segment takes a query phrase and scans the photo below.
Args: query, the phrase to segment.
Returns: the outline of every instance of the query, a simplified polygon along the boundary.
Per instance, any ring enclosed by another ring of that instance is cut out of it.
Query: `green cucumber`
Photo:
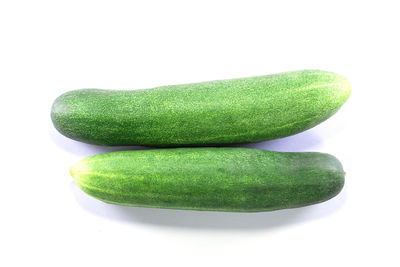
[[[107,203],[144,207],[220,211],[245,212],[256,212],[299,207],[313,204],[328,200],[340,192],[344,184],[344,174],[341,163],[334,157],[328,154],[312,152],[293,153],[277,152],[247,148],[171,148],[167,149],[143,150],[114,152],[92,156],[82,160],[71,168],[71,175],[82,190],[88,194]]]
[[[56,99],[52,107],[51,116],[56,129],[67,137],[92,144],[111,145],[176,146],[199,146],[235,143],[255,142],[289,136],[311,128],[333,115],[349,97],[351,89],[347,79],[335,73],[316,70],[304,70],[257,77],[168,86],[144,90],[114,90],[84,89],[67,92]]]

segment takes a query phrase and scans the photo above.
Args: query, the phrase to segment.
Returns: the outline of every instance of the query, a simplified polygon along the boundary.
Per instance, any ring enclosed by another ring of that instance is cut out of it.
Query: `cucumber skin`
[[[314,204],[328,200],[340,192],[344,184],[344,174],[341,163],[334,157],[328,154],[312,152],[291,153],[287,152],[277,152],[247,148],[207,148],[178,148],[114,152],[92,156],[84,159],[79,162],[70,169],[72,176],[80,188],[88,194],[107,203],[143,207],[238,212],[256,212],[299,207]]]
[[[52,107],[51,116],[54,125],[59,132],[70,138],[87,143],[105,145],[135,145],[159,147],[219,145],[237,143],[256,142],[289,136],[311,128],[333,115],[349,97],[351,91],[350,84],[345,78],[335,73],[316,70],[304,70],[257,77],[168,86],[142,90],[114,90],[84,89],[67,92],[56,99]]]

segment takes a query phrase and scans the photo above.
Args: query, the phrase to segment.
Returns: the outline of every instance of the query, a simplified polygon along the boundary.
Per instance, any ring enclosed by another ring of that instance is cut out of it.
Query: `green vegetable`
[[[67,92],[56,99],[53,105],[51,115],[54,124],[58,131],[70,138],[88,143],[108,145],[178,146],[196,146],[251,142],[280,138],[301,132],[318,124],[333,115],[349,97],[351,90],[349,82],[343,77],[334,73],[316,70],[306,70],[265,76],[160,87],[151,89],[130,91],[115,90],[84,89]]]
[[[222,211],[255,212],[299,207],[326,201],[339,193],[344,185],[344,173],[340,162],[334,157],[328,154],[316,153],[290,153],[276,152],[247,148],[177,148],[169,149],[126,151],[107,153],[89,157],[82,160],[71,168],[71,174],[81,189],[88,194],[105,202],[116,204],[146,207]]]

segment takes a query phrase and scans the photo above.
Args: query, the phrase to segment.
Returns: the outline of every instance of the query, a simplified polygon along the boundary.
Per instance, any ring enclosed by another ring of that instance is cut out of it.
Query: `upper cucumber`
[[[84,89],[67,92],[56,99],[52,107],[51,116],[55,127],[63,134],[73,139],[89,143],[108,145],[180,146],[254,142],[284,137],[301,132],[318,124],[333,115],[349,97],[351,91],[349,82],[343,77],[335,73],[317,70],[305,70],[264,76],[159,87],[151,89],[126,91],[117,90]]]

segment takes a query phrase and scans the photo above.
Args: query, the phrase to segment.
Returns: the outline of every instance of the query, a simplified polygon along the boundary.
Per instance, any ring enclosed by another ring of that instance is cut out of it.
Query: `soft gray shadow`
[[[256,148],[260,149],[277,151],[286,152],[302,152],[307,151],[309,152],[317,149],[320,144],[321,144],[322,140],[314,129],[311,129],[304,132],[291,136],[283,138],[266,141],[255,143],[242,144],[236,145],[231,146],[237,147],[241,147]]]
[[[336,212],[343,206],[346,196],[345,187],[339,195],[332,199],[323,203],[306,207],[293,209],[281,210],[271,212],[249,213],[217,212],[160,209],[152,208],[143,208],[113,205],[105,203],[90,196],[81,191],[75,182],[71,182],[70,187],[77,201],[83,209],[97,216],[112,220],[121,221],[131,223],[142,223],[148,225],[173,228],[205,230],[269,230],[274,228],[303,223],[308,221],[321,219],[330,215]]]
[[[238,147],[245,147],[254,148],[277,151],[292,152],[296,152],[311,151],[316,148],[322,141],[313,128],[304,132],[288,137],[255,143],[227,145],[225,146]],[[129,150],[135,150],[152,149],[151,147],[137,146],[105,146],[88,144],[71,139],[62,135],[54,127],[50,127],[49,134],[51,139],[55,145],[68,152],[79,156],[86,156],[96,154],[118,151]]]
[[[132,150],[136,150],[149,149],[149,147],[137,146],[105,146],[88,144],[71,139],[66,137],[61,134],[53,127],[49,131],[50,137],[54,144],[60,148],[70,153],[83,157],[96,154],[111,152],[117,151]]]

